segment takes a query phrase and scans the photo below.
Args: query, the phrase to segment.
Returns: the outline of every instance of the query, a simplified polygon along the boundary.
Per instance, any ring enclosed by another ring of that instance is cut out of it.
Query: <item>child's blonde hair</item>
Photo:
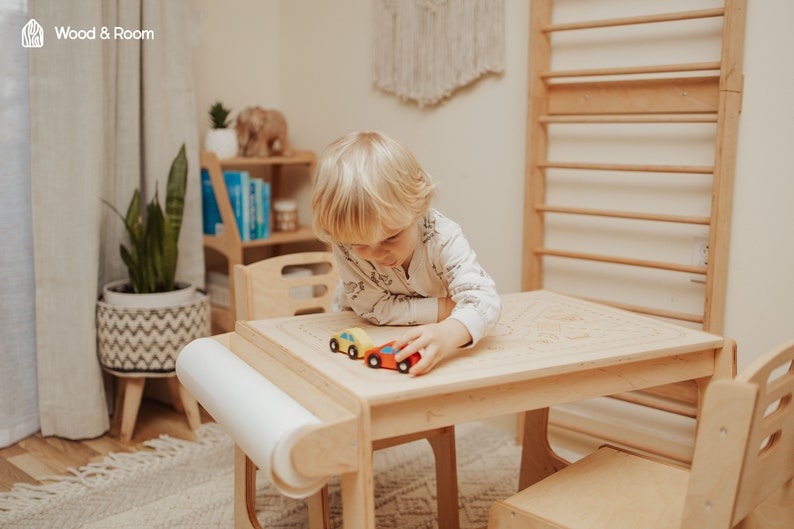
[[[355,132],[338,139],[328,146],[319,159],[312,190],[311,203],[314,217],[313,224],[316,235],[322,240],[333,243],[377,243],[387,238],[393,230],[402,229],[428,211],[436,195],[436,187],[410,151],[398,142],[378,132]]]

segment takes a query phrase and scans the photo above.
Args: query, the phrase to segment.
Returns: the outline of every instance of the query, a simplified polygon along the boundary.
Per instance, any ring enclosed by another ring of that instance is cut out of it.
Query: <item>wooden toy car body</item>
[[[330,340],[329,345],[332,352],[341,352],[347,354],[350,359],[359,359],[364,357],[364,352],[372,348],[374,344],[370,338],[363,329],[356,327],[345,329],[333,335]]]
[[[415,353],[399,363],[395,361],[395,355],[399,350],[393,348],[394,340],[386,344],[368,349],[364,354],[365,362],[370,368],[384,368],[393,369],[403,373],[407,373],[411,367],[417,363],[421,358],[420,353]]]

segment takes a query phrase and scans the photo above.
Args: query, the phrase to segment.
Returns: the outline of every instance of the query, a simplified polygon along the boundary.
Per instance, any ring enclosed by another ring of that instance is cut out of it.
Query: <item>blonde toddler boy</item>
[[[321,239],[331,244],[340,272],[340,286],[336,292],[335,303],[340,309],[350,308],[363,318],[377,325],[411,325],[396,341],[398,363],[418,351],[423,358],[409,370],[414,376],[426,373],[456,349],[475,344],[492,330],[500,317],[501,303],[493,281],[478,262],[459,225],[431,207],[437,189],[410,151],[398,142],[378,132],[355,132],[342,137],[329,145],[319,159],[311,199],[315,231]]]

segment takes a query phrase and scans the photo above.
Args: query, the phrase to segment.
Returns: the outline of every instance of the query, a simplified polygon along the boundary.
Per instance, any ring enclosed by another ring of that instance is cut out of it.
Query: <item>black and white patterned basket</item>
[[[176,358],[183,347],[195,339],[208,336],[211,332],[211,311],[209,297],[206,293],[197,290],[193,300],[179,305],[159,308],[137,308],[121,307],[109,304],[100,299],[97,303],[96,317],[97,333],[97,350],[100,363],[107,370],[124,374],[145,373],[156,373],[165,374],[174,372]]]

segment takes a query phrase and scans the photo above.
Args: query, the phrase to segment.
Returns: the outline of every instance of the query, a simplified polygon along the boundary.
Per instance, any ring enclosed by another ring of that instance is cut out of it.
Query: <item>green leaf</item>
[[[143,220],[141,217],[141,200],[139,188],[136,188],[127,210],[124,220],[125,226],[132,243],[134,246],[141,235],[141,227]]]
[[[156,291],[160,290],[166,282],[164,279],[164,269],[163,265],[164,259],[163,253],[164,243],[164,215],[159,200],[158,192],[156,188],[155,195],[150,203],[147,207],[147,228],[148,232],[146,237],[147,245],[146,252],[149,257],[151,273],[151,278],[147,283]]]
[[[184,142],[170,168],[167,185],[165,211],[165,221],[163,243],[163,273],[162,277],[164,288],[172,291],[174,287],[178,256],[178,242],[184,209],[187,180],[187,171],[188,167]]]
[[[134,292],[139,292],[141,279],[140,274],[140,268],[136,257],[129,251],[127,247],[120,243],[120,254],[124,263],[128,269],[129,275],[129,280]]]
[[[177,237],[180,230],[183,213],[187,182],[187,171],[188,167],[185,149],[185,144],[183,143],[178,154],[173,161],[170,169],[167,183],[166,196],[165,211],[167,222],[172,226]]]

